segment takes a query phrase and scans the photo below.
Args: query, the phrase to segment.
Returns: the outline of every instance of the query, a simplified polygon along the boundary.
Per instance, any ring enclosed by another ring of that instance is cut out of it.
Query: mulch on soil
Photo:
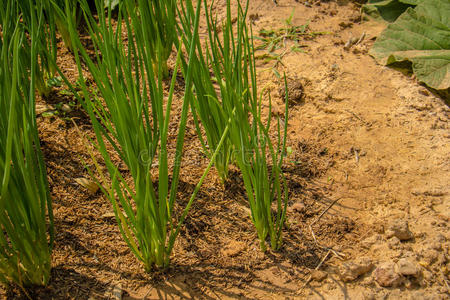
[[[289,189],[289,204],[287,225],[283,233],[283,246],[280,251],[263,253],[259,250],[259,242],[250,219],[243,183],[238,170],[232,167],[230,171],[230,179],[222,184],[214,169],[210,172],[183,226],[173,252],[172,264],[168,269],[147,274],[123,240],[113,216],[111,204],[99,191],[93,194],[76,183],[75,179],[89,176],[84,165],[92,166],[92,160],[82,135],[95,138],[89,119],[80,106],[76,106],[72,111],[51,117],[38,116],[40,140],[46,162],[54,208],[56,234],[53,255],[51,283],[46,288],[32,288],[27,291],[32,299],[106,299],[111,286],[120,285],[131,300],[135,297],[144,297],[153,289],[174,297],[214,298],[218,295],[234,298],[245,297],[243,292],[249,287],[267,292],[295,295],[312,270],[320,263],[327,250],[314,242],[308,225],[336,199],[329,199],[326,193],[327,182],[319,182],[316,178],[323,174],[333,163],[333,154],[313,144],[289,134],[289,144],[295,154],[287,158],[284,169]],[[179,212],[187,202],[208,161],[202,153],[192,119],[187,128],[177,207]],[[321,245],[331,247],[356,240],[362,229],[350,220],[328,212],[312,227]],[[77,78],[76,64],[72,55],[60,42],[59,65],[71,82],[75,82]],[[65,91],[65,87],[56,88],[48,98],[38,98],[38,105],[52,106],[77,100]],[[171,123],[169,151],[174,149],[176,136],[182,89],[180,84],[173,112],[174,117]],[[26,295],[18,287],[11,287],[6,291],[0,290],[8,299],[26,299]],[[117,159],[117,163],[125,178],[131,180],[124,165]],[[101,156],[96,152],[96,158],[101,161]]]

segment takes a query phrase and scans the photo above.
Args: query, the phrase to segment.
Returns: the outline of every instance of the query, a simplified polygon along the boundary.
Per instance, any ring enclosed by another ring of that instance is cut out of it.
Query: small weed
[[[60,91],[59,90],[59,94],[65,96],[73,96],[74,94],[73,92],[67,89],[64,89]]]
[[[61,87],[62,83],[62,77],[60,76],[54,76],[56,77],[49,78],[47,81],[47,86],[50,87]]]
[[[282,64],[282,58],[287,54],[293,52],[305,52],[304,49],[306,46],[300,44],[300,40],[314,38],[319,35],[328,34],[328,32],[317,32],[309,30],[309,23],[298,26],[292,25],[293,11],[289,18],[285,20],[285,27],[278,29],[261,29],[258,36],[254,38],[263,42],[255,49],[260,50],[267,50],[266,53],[256,56],[257,59],[263,59],[266,64],[271,61],[275,61],[274,69],[278,64]],[[288,41],[293,42],[292,47],[287,47],[286,43]],[[283,48],[284,50],[280,53],[276,53],[275,51]]]

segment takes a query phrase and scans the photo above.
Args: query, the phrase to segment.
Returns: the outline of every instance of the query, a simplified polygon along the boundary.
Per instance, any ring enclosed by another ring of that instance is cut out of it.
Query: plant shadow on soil
[[[124,299],[136,299],[133,290],[151,287],[153,297],[164,298],[178,297],[186,299],[199,297],[215,299],[204,292],[233,298],[250,299],[244,296],[242,289],[249,288],[266,293],[275,292],[293,296],[297,291],[284,282],[305,280],[309,274],[320,262],[326,251],[315,243],[310,234],[308,225],[333,201],[323,194],[323,184],[314,181],[314,177],[322,173],[328,163],[324,163],[320,149],[308,148],[295,160],[304,161],[302,165],[290,164],[284,168],[289,192],[288,225],[283,231],[283,247],[277,252],[267,251],[264,255],[259,249],[259,244],[251,220],[241,176],[233,167],[230,171],[230,179],[222,186],[215,184],[213,180],[206,182],[200,191],[183,225],[174,250],[173,261],[167,270],[146,274],[122,240],[114,219],[101,217],[112,208],[100,193],[90,194],[71,183],[73,177],[83,176],[84,165],[73,157],[87,155],[61,142],[55,145],[43,139],[43,148],[49,174],[50,183],[55,200],[55,237],[54,263],[51,282],[47,288],[32,288],[29,293],[41,299],[74,297],[80,299],[87,299],[92,296],[102,299],[112,282],[132,282],[134,287],[123,289],[130,294]],[[314,228],[318,240],[333,245],[356,228],[353,223],[330,212],[326,214]],[[179,216],[195,187],[195,175],[180,179],[177,205],[175,209]],[[25,295],[15,288],[8,291],[8,299],[22,299]],[[306,209],[298,211],[292,209],[293,203],[302,202]],[[283,277],[284,281],[273,280],[277,276]],[[129,268],[122,268],[122,264],[129,264]],[[70,157],[69,162],[62,159]]]
[[[100,192],[93,194],[74,184],[74,178],[86,176],[84,161],[90,164],[92,159],[80,139],[78,128],[63,120],[43,121],[41,117],[40,128],[41,144],[46,162],[51,191],[54,200],[56,233],[53,260],[52,277],[48,288],[31,288],[28,293],[36,299],[65,299],[69,298],[86,299],[93,297],[97,299],[107,299],[106,292],[113,284],[122,283],[126,299],[138,299],[145,295],[136,296],[136,291],[144,289],[157,298],[196,298],[213,299],[220,296],[233,298],[250,299],[242,292],[249,288],[262,293],[281,293],[287,295],[296,295],[298,287],[318,265],[327,251],[315,243],[311,236],[308,225],[334,201],[326,196],[326,184],[316,180],[334,163],[334,157],[327,151],[303,140],[291,145],[295,154],[287,158],[283,170],[286,177],[289,195],[288,212],[288,223],[283,232],[283,247],[277,252],[267,251],[264,255],[259,249],[259,243],[251,220],[241,175],[235,167],[231,167],[229,179],[223,185],[217,184],[218,178],[214,171],[204,183],[183,225],[174,249],[172,264],[168,269],[145,275],[142,267],[122,239],[114,218],[102,216],[111,212],[111,206]],[[348,234],[360,231],[354,223],[330,210],[313,228],[319,242],[330,247],[353,238]],[[201,166],[182,169],[175,210],[179,215],[187,203],[203,170]],[[196,142],[196,134],[188,131],[185,144],[189,155],[186,160],[201,161],[203,157]],[[75,121],[82,133],[92,135],[90,122],[86,114],[82,113]],[[18,287],[7,290],[7,299],[25,299],[26,295]],[[60,94],[52,94],[49,98],[41,100],[53,105],[61,102]],[[114,158],[125,179],[130,180],[130,175],[119,160]],[[295,203],[301,203],[305,209],[294,209]],[[182,78],[177,78],[177,82],[181,85]],[[188,127],[194,128],[194,124],[188,123]],[[176,106],[174,114],[178,114]]]
[[[333,156],[312,144],[294,137],[295,145],[291,145],[295,153],[283,167],[287,182],[289,195],[288,212],[288,223],[283,232],[283,247],[277,252],[267,251],[264,255],[259,249],[259,243],[251,220],[242,179],[238,171],[232,167],[230,171],[230,179],[223,185],[218,184],[218,174],[208,175],[183,225],[175,247],[170,268],[147,275],[122,238],[114,218],[103,216],[111,212],[111,205],[100,192],[91,195],[81,187],[74,184],[74,178],[87,176],[83,161],[91,164],[91,158],[73,123],[54,118],[50,121],[38,120],[40,137],[48,172],[51,191],[54,200],[56,237],[53,258],[52,277],[48,288],[31,288],[29,292],[33,299],[107,299],[106,292],[113,285],[120,283],[125,293],[124,299],[141,299],[147,294],[152,296],[148,299],[193,298],[215,299],[221,297],[252,299],[245,295],[245,290],[259,291],[263,294],[278,293],[295,296],[299,287],[322,260],[327,251],[315,243],[308,227],[334,200],[326,197],[326,183],[316,181],[334,162]],[[358,233],[362,228],[330,209],[313,228],[319,242],[330,247],[353,240],[351,234]],[[179,215],[187,202],[203,169],[195,165],[192,170],[183,167],[175,210]],[[194,129],[193,123],[189,120],[186,136],[187,160],[199,161],[203,159]],[[72,111],[69,115],[84,134],[93,136],[89,118],[81,109]],[[70,96],[62,97],[60,93],[52,93],[49,98],[40,100],[52,105],[73,100]],[[8,299],[27,299],[19,288],[9,288],[7,295]],[[181,99],[184,84],[182,77],[177,76],[176,95]],[[114,159],[128,181],[130,177],[120,160]],[[68,54],[65,63],[73,66],[73,57]],[[179,115],[181,106],[174,105],[173,115]],[[169,124],[176,137],[177,121]],[[295,203],[302,203],[304,209],[294,209]]]
[[[36,287],[28,288],[26,293],[17,286],[9,286],[6,291],[6,299],[63,299],[88,299],[94,289],[94,295],[103,295],[106,290],[108,285],[99,281],[92,276],[88,276],[81,274],[73,269],[62,266],[57,266],[52,268],[51,275],[51,279],[49,285],[46,287]]]

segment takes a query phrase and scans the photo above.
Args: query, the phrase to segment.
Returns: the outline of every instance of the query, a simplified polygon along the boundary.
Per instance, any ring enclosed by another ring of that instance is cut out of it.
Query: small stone
[[[278,116],[280,117],[284,116],[285,110],[285,108],[280,105],[276,104],[277,103],[272,103],[271,110],[272,115],[276,117]]]
[[[287,85],[288,99],[290,104],[300,103],[302,100],[304,96],[304,89],[300,79],[296,78],[290,78],[288,79],[287,80]],[[286,97],[286,89],[285,82],[283,81],[279,88],[279,94],[280,96],[283,100],[284,101]]]
[[[382,239],[381,235],[377,234],[375,234],[365,239],[361,242],[361,246],[367,249],[370,249],[372,245],[379,243]]]
[[[442,244],[438,242],[431,242],[433,243],[429,244],[429,248],[433,250],[440,251],[442,250]]]
[[[64,104],[61,106],[61,110],[64,112],[68,113],[72,111],[72,109],[68,104]]]
[[[419,93],[425,96],[429,96],[430,95],[429,91],[425,88],[420,88],[419,91]]]
[[[428,282],[432,281],[434,277],[433,273],[428,271],[424,271],[423,274],[423,279]]]
[[[314,281],[320,282],[327,278],[328,274],[326,272],[319,270],[313,270],[311,274],[311,279],[316,280]]]
[[[361,299],[368,300],[375,300],[376,298],[376,297],[375,293],[369,290],[366,290],[362,292],[362,296],[363,298]]]
[[[223,248],[221,252],[223,256],[232,257],[236,256],[240,253],[246,249],[246,244],[243,242],[239,241],[231,240],[225,248]]]
[[[413,234],[412,233],[409,229],[408,222],[404,220],[399,220],[397,219],[390,224],[387,231],[386,230],[386,235],[389,239],[390,238],[394,236],[398,238],[401,241],[409,240],[413,238]]]
[[[115,213],[113,212],[107,212],[103,214],[102,217],[102,218],[109,219],[115,218]]]
[[[402,282],[403,278],[399,274],[395,272],[395,264],[391,262],[384,262],[377,267],[374,272],[375,280],[380,286],[385,287],[395,287],[399,286]]]
[[[420,270],[416,263],[412,259],[408,258],[401,258],[397,263],[397,272],[402,275],[418,277]]]
[[[343,264],[339,267],[339,271],[341,279],[345,282],[347,282],[352,281],[356,279],[360,276],[368,272],[373,268],[373,264],[369,258],[365,257],[361,257],[361,258],[356,259],[353,261],[347,262]]]
[[[394,249],[398,248],[398,245],[399,247],[401,243],[400,239],[395,236],[391,237],[388,241],[388,245],[390,249]]]
[[[306,209],[305,205],[301,202],[297,202],[292,205],[292,210],[296,212],[301,213],[306,211]]]
[[[435,250],[429,249],[425,250],[424,249],[421,253],[423,257],[423,259],[427,264],[431,266],[433,264],[438,260],[439,256],[439,252]]]

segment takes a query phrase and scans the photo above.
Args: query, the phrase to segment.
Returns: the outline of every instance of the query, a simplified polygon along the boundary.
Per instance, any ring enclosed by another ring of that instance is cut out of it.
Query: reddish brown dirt
[[[443,100],[418,83],[408,74],[377,65],[367,52],[383,25],[361,22],[357,3],[349,1],[310,1],[278,0],[278,6],[269,0],[253,0],[250,9],[255,34],[262,28],[282,28],[290,14],[294,25],[310,24],[311,31],[328,33],[301,41],[304,53],[288,52],[276,67],[280,75],[285,71],[289,79],[289,93],[296,96],[289,109],[289,145],[293,150],[285,166],[289,187],[288,225],[284,232],[284,244],[279,252],[261,253],[249,216],[242,181],[237,170],[232,168],[230,180],[222,185],[215,171],[211,172],[189,214],[175,247],[171,265],[168,270],[146,274],[123,240],[111,214],[112,210],[108,200],[99,192],[93,194],[77,184],[75,179],[88,176],[83,164],[93,164],[80,133],[93,137],[89,119],[80,107],[65,115],[48,118],[40,116],[38,120],[54,205],[56,237],[53,258],[52,278],[49,287],[29,290],[32,299],[111,299],[113,287],[122,291],[125,299],[423,299],[443,299],[448,296],[449,206],[449,109]],[[342,283],[336,270],[345,262],[364,256],[369,257],[375,265],[387,260],[395,262],[405,255],[415,257],[423,269],[423,282],[386,289],[376,284],[372,271],[352,282]],[[207,163],[202,153],[191,122],[186,139],[179,196],[180,206],[185,204]],[[260,87],[267,86],[275,97],[275,113],[283,114],[283,103],[280,91],[282,82],[272,70],[274,63],[258,60]],[[414,235],[414,240],[394,244],[385,237],[385,230],[393,219],[407,220]],[[74,99],[60,87],[47,99],[41,99],[37,105],[45,110]],[[72,56],[61,44],[59,64],[70,79],[76,80],[75,64]],[[5,291],[0,288],[0,296],[9,299],[26,298],[16,287]],[[350,36],[359,37],[365,31],[365,38],[361,43],[346,50],[344,46]],[[439,241],[436,260],[429,259],[429,244]],[[175,137],[176,125],[174,120],[171,133]],[[367,247],[370,237],[378,241]],[[216,3],[219,13],[224,0]],[[309,226],[312,222],[317,244]],[[323,273],[313,272],[319,266]],[[330,248],[340,255],[328,253]]]

